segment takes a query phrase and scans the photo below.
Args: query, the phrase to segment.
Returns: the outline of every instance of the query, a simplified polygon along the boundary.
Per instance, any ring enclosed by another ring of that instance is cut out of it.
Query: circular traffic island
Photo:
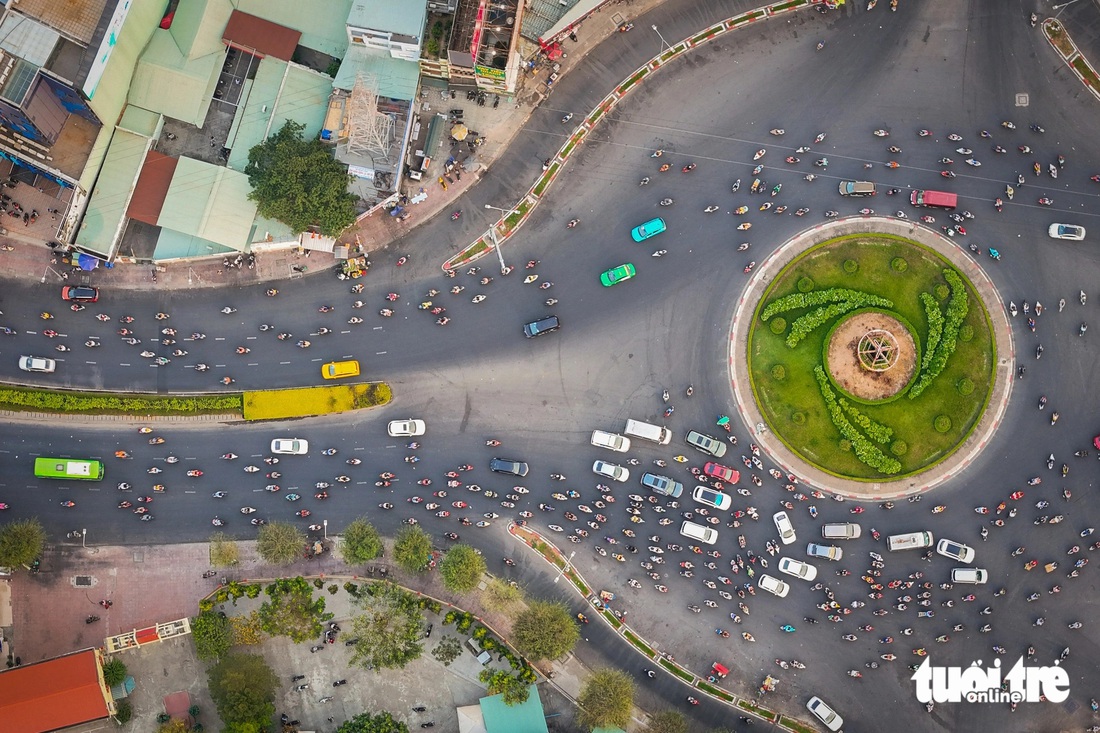
[[[805,250],[786,265],[764,291],[756,306],[748,335],[747,358],[753,396],[770,431],[800,458],[828,474],[858,481],[879,482],[911,477],[940,463],[960,447],[980,422],[992,394],[996,351],[992,325],[986,308],[970,280],[947,260],[925,246],[900,236],[857,234],[830,239]]]

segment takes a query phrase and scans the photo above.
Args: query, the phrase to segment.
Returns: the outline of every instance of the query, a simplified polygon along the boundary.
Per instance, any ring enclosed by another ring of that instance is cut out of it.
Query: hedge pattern
[[[929,362],[927,369],[923,369],[916,382],[910,390],[908,395],[910,399],[915,399],[934,381],[945,368],[949,359],[956,349],[959,330],[969,311],[969,295],[962,279],[954,269],[948,268],[942,272],[951,290],[951,298],[947,307],[942,337],[933,357]]]
[[[922,372],[927,370],[941,340],[943,331],[944,319],[940,306],[934,297],[926,292],[921,292],[919,298],[924,307],[926,318],[928,322],[928,332],[926,339],[924,355],[920,368]]]
[[[819,365],[814,367],[814,372],[822,397],[826,404],[832,422],[841,434],[850,443],[854,456],[867,466],[884,474],[891,475],[899,473],[902,469],[900,462],[887,456],[854,426],[846,417],[844,409],[840,406],[823,367]]]
[[[845,301],[857,303],[859,307],[874,306],[888,308],[892,308],[894,304],[891,300],[860,291],[843,288],[830,288],[823,290],[806,293],[800,292],[781,297],[766,306],[760,317],[763,322],[767,322],[774,315],[797,309],[818,306]]]
[[[838,403],[841,407],[859,427],[863,429],[870,438],[879,444],[886,444],[893,438],[894,430],[872,419],[865,415],[845,398],[839,398]]]
[[[824,324],[860,306],[850,301],[845,301],[818,308],[798,318],[792,323],[790,332],[785,341],[788,347],[793,348],[814,330]]]

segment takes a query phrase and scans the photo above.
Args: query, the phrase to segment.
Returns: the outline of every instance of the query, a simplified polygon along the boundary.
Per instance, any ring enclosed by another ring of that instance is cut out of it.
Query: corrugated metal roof
[[[317,3],[298,0],[239,0],[236,4],[239,10],[268,20],[283,26],[302,32],[300,45],[329,54],[338,58],[343,56],[349,44],[346,23],[352,0],[324,0],[324,11],[318,12]]]
[[[418,38],[422,36],[426,19],[427,7],[425,2],[409,2],[409,0],[353,0],[350,11],[346,18],[347,26],[383,31]]]
[[[224,58],[222,53],[209,54],[201,58],[189,60],[182,54],[170,32],[166,30],[157,30],[142,54],[135,68],[128,95],[128,103],[198,126],[202,125],[209,107],[212,89]]]
[[[177,165],[177,159],[160,153],[151,149],[147,155],[125,215],[152,226],[156,226]]]
[[[85,45],[89,45],[108,0],[86,0],[63,2],[56,0],[19,0],[17,7],[18,12],[29,17],[39,19],[44,23],[81,42]],[[120,0],[109,0],[112,11],[117,4]]]
[[[354,85],[357,73],[363,72],[371,75],[378,80],[378,92],[380,96],[403,100],[411,100],[415,98],[419,75],[419,65],[415,62],[391,57],[388,53],[364,47],[356,44],[350,47],[332,84],[333,87],[350,91]]]
[[[76,243],[92,252],[106,256],[110,255],[113,244],[120,231],[122,221],[150,139],[117,128],[111,140],[99,176],[91,193],[89,202],[76,239]]]
[[[248,242],[251,225],[256,213],[256,204],[247,198],[251,190],[247,177],[243,172],[232,170],[193,159],[181,158],[177,164],[157,225],[161,227],[204,239],[232,248],[241,248]]]
[[[191,0],[178,5],[169,31],[184,56],[189,59],[197,59],[212,53],[224,52],[224,46],[221,40],[221,34],[234,10],[230,0]]]
[[[532,684],[528,687],[529,695],[527,701],[521,704],[509,706],[504,703],[502,694],[481,698],[479,701],[487,733],[547,733],[548,729],[545,719],[545,715],[537,686]]]
[[[103,691],[100,686],[95,653],[92,649],[37,663],[19,666],[0,672],[0,715],[5,733],[35,733],[66,728],[90,721],[106,718],[109,713]]]
[[[234,10],[221,37],[227,42],[234,43],[244,48],[254,50],[261,55],[269,56],[286,61],[292,60],[294,52],[302,34],[298,31],[238,10]]]
[[[332,91],[332,79],[325,75],[270,57],[261,60],[247,98],[235,119],[229,145],[231,152],[228,166],[242,171],[247,165],[249,149],[263,141],[269,135],[279,130],[288,118],[304,125],[303,135],[307,138],[319,135],[328,107],[327,100]]]

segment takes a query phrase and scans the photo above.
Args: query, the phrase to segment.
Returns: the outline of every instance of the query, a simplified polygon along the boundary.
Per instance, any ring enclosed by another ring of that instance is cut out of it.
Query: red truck
[[[954,210],[957,205],[957,194],[930,190],[913,190],[911,196],[911,205],[921,207],[933,207],[942,208],[948,210]]]

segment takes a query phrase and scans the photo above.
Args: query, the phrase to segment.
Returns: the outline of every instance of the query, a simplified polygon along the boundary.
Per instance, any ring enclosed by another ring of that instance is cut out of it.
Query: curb
[[[1044,36],[1048,43],[1082,84],[1096,99],[1100,101],[1100,89],[1093,86],[1073,64],[1074,62],[1080,60],[1095,76],[1096,70],[1088,60],[1080,51],[1063,25],[1053,18],[1049,18],[1042,21],[1041,25]],[[1072,51],[1068,56],[1063,53],[1054,42],[1050,35],[1056,31],[1060,32],[1070,44]]]

